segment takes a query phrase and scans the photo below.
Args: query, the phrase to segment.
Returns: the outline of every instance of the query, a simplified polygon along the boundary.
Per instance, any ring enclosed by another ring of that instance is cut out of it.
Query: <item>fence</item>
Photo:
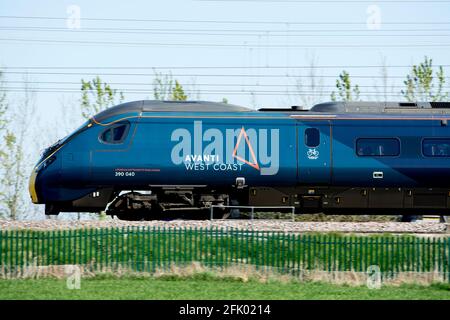
[[[250,209],[250,219],[253,220],[254,218],[255,213],[255,209],[261,210],[262,209],[273,209],[284,210],[288,209],[290,211],[291,215],[291,220],[295,222],[295,207],[291,206],[246,206],[224,205],[211,205],[210,208],[210,220],[214,220],[214,209],[216,208],[225,209],[223,208],[238,209],[242,209],[246,210]]]
[[[445,280],[450,278],[450,238],[446,237],[427,238],[410,236],[348,236],[328,234],[292,234],[280,232],[254,231],[247,231],[232,229],[212,229],[194,228],[174,229],[154,227],[129,227],[125,228],[63,230],[57,231],[34,231],[26,230],[0,231],[0,266],[9,270],[32,264],[40,266],[74,264],[91,265],[95,268],[122,266],[138,271],[150,272],[175,265],[188,264],[195,261],[207,266],[216,267],[225,267],[237,264],[250,264],[259,269],[272,269],[292,273],[309,270],[365,272],[370,265],[377,265],[383,274],[393,274],[401,272],[438,272]]]

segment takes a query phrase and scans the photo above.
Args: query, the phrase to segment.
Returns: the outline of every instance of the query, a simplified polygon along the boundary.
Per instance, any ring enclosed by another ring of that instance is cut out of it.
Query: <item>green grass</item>
[[[109,276],[103,277],[85,278],[81,279],[81,290],[71,290],[67,289],[65,280],[50,278],[18,280],[0,280],[0,299],[141,299],[155,299],[159,300],[186,299],[202,300],[215,299],[228,299],[232,300],[247,299],[262,299],[273,300],[283,299],[298,300],[321,299],[356,299],[360,300],[373,299],[404,299],[408,300],[429,299],[450,299],[450,285],[445,284],[425,286],[416,285],[384,286],[380,289],[369,289],[364,286],[351,286],[312,282],[300,282],[294,281],[282,282],[275,280],[264,283],[255,280],[245,281],[226,278],[215,278],[209,275],[201,274],[190,277],[181,278],[177,277],[156,278],[152,277],[131,277],[117,278]]]

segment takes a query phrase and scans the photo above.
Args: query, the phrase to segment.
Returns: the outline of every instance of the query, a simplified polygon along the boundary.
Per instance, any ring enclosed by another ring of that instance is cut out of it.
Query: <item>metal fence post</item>
[[[54,230],[52,230],[52,264],[55,264],[56,258],[55,260],[56,252],[56,248],[55,237],[56,239],[55,235],[56,231]],[[28,233],[27,231],[27,235],[28,237]],[[27,253],[27,251],[24,252]]]
[[[71,261],[73,257],[72,250],[72,231],[70,228],[68,231],[68,237],[67,235],[68,243],[68,256],[67,263],[70,264],[75,264]],[[42,241],[43,249],[44,247],[44,241]],[[42,237],[42,240],[44,240],[44,237]],[[44,236],[44,235],[45,234],[41,235]]]
[[[157,240],[156,245],[156,250],[155,259],[157,262],[157,267],[159,268],[161,264],[161,245],[160,247],[161,239],[160,226],[158,226],[157,229],[157,233],[155,236]]]
[[[428,271],[432,272],[433,270],[434,263],[433,262],[433,239],[428,238],[427,240],[428,250],[427,248],[428,254]]]
[[[450,237],[448,238],[447,239],[448,252],[447,257],[447,279],[450,284]]]
[[[24,243],[23,231],[20,231],[20,238],[18,238],[17,240],[19,241],[19,239],[20,239],[20,247],[19,253],[20,257],[19,264],[19,270],[23,267],[24,249],[23,243]]]
[[[209,233],[211,229],[203,227],[204,237],[204,242],[203,240],[204,248],[204,262],[207,268],[209,266],[210,262],[210,256],[209,252],[210,250],[209,245],[210,235]]]
[[[4,248],[3,245],[3,232],[4,231],[0,230],[0,265],[3,269],[5,262],[4,264],[3,255],[4,251],[6,254],[6,250],[2,249]]]
[[[4,257],[1,264],[3,265],[1,266],[8,266],[8,253],[9,249],[8,245],[9,237],[8,239],[9,233],[8,235],[8,230],[6,230],[5,229],[4,234],[2,230],[0,230],[0,234],[2,235],[2,239],[0,243],[0,244],[2,248],[2,252],[4,251]],[[3,246],[3,242],[4,240],[4,244]],[[2,256],[3,258],[3,253]],[[4,247],[4,250],[3,249]]]

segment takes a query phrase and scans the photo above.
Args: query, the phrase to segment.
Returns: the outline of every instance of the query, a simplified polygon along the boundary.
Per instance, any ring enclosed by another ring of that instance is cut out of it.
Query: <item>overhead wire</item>
[[[96,41],[45,39],[0,38],[0,41],[28,42],[42,44],[56,44],[61,43],[72,44],[150,46],[181,47],[228,47],[289,48],[369,48],[390,47],[401,48],[422,47],[429,48],[433,47],[442,48],[450,47],[448,43],[406,44],[372,44],[368,45],[354,44],[304,44],[300,45],[272,44],[245,44],[184,43],[138,42]],[[411,66],[402,65],[384,66],[369,65],[365,66],[336,66],[247,66],[243,67],[235,66],[178,66],[168,67],[134,66],[126,67],[122,66],[106,67],[83,67],[33,66],[23,67],[13,66],[1,72],[14,75],[53,75],[66,76],[99,74],[92,72],[46,72],[8,71],[20,69],[76,70],[87,69],[104,70],[151,69],[155,70],[170,69],[283,69],[312,69],[341,68],[345,69],[364,68],[411,68]],[[198,23],[221,24],[264,24],[288,26],[293,25],[320,25],[324,26],[335,25],[366,25],[361,22],[342,22],[338,21],[310,22],[299,21],[291,22],[266,21],[208,20],[166,19],[82,18],[87,21],[152,22]],[[263,78],[337,78],[336,75],[312,75],[304,76],[287,73],[282,75],[264,74],[169,74],[175,77],[228,77]],[[107,32],[115,32],[119,33],[140,31],[153,33],[168,34],[172,32],[180,32],[174,34],[187,34],[185,29],[150,29],[136,28],[128,30],[119,30],[112,28],[89,28],[77,31],[102,33]],[[257,94],[265,95],[286,94],[286,91],[265,90],[261,91],[252,90],[248,91],[218,90],[196,90],[195,93],[224,94]],[[425,21],[411,22],[383,22],[384,25],[450,25],[450,22],[437,21],[429,22]],[[31,27],[16,27],[0,26],[4,30],[65,31],[67,29],[35,26]],[[274,32],[284,33],[276,35],[285,37],[293,32],[340,32],[344,30],[283,30],[261,31],[267,35]],[[1,19],[50,20],[67,20],[67,17],[9,16],[0,16]],[[405,79],[405,76],[392,76],[364,75],[352,75],[352,78],[369,79]],[[209,84],[203,86],[269,87],[274,86],[286,87],[286,85],[250,84],[241,85],[227,84]],[[65,88],[34,88],[39,92],[79,92],[79,89]],[[397,33],[401,30],[411,32],[450,31],[450,29],[391,29]],[[148,74],[136,73],[102,73],[98,75],[125,76],[152,76]],[[200,35],[217,35],[210,30],[194,29]],[[140,93],[151,93],[140,89],[133,89],[127,88],[125,92]],[[361,94],[376,94],[382,96],[389,96],[389,94],[377,92],[361,92]],[[45,84],[69,84],[70,82],[41,82],[34,83]],[[348,30],[344,32],[370,32],[367,30]],[[2,89],[16,91],[22,89],[11,87]],[[311,34],[298,34],[297,36],[318,36]],[[423,36],[446,36],[445,34],[424,35]],[[236,32],[236,30],[228,29],[224,32]],[[398,36],[422,36],[416,34]],[[341,35],[345,36],[368,36],[366,35]],[[382,35],[377,36],[397,36],[398,35]],[[134,84],[121,83],[126,86]],[[374,86],[358,86],[362,88]],[[320,96],[328,95],[321,92]],[[257,35],[245,33],[242,35]],[[315,91],[307,94],[316,94]],[[249,32],[247,29],[241,32]],[[387,30],[376,30],[383,32]],[[393,88],[398,86],[387,86]],[[329,89],[335,86],[328,86]],[[399,96],[399,93],[392,96]],[[442,65],[446,67],[450,65]]]
[[[288,25],[362,25],[366,26],[366,21],[357,22],[355,21],[272,21],[268,20],[264,21],[256,20],[213,20],[179,19],[149,19],[127,18],[106,18],[82,17],[82,21],[99,21],[122,22],[150,22],[173,23],[198,23],[221,24],[265,24]],[[450,21],[384,21],[382,25],[450,25]],[[4,15],[0,15],[0,19],[40,20],[68,20],[68,17],[33,16]],[[429,2],[434,0],[421,0],[421,2]],[[389,2],[396,1],[394,0],[386,0]],[[321,0],[310,0],[316,2]],[[450,3],[448,0],[444,2]]]
[[[309,44],[293,45],[279,44],[275,45],[271,44],[254,44],[244,43],[240,44],[236,43],[229,44],[207,43],[177,43],[155,42],[128,42],[106,41],[91,41],[69,40],[43,39],[4,38],[0,38],[0,41],[9,42],[47,44],[77,44],[99,46],[109,45],[116,46],[135,46],[139,47],[143,46],[166,47],[190,47],[199,48],[203,47],[218,48],[235,48],[239,49],[246,48],[271,48],[290,49],[301,48],[323,48],[346,49],[381,48],[431,48],[431,47],[444,49],[450,47],[450,43],[439,43],[419,44],[415,43],[405,44],[327,44]]]
[[[171,74],[171,76],[176,77],[233,77],[278,78],[337,78],[337,75],[307,75],[283,74]],[[111,76],[152,76],[151,74],[143,73],[112,73],[80,72],[38,72],[16,71],[10,71],[6,70],[1,73],[8,74],[35,75],[61,75],[65,76],[76,75],[88,75]],[[387,77],[380,75],[351,75],[352,78],[372,79],[376,78],[381,79],[404,79],[406,76],[391,76]],[[450,78],[449,76],[444,78]]]
[[[5,69],[34,69],[51,69],[49,70],[58,69],[76,70],[83,69],[97,69],[101,70],[114,69],[154,69],[171,69],[175,70],[184,69],[284,69],[288,68],[295,69],[338,69],[343,68],[347,69],[372,68],[412,68],[412,65],[269,65],[247,66],[204,66],[200,65],[194,66],[125,66],[100,66],[95,66],[9,66]],[[450,64],[438,64],[439,67],[450,67]]]
[[[330,95],[332,91],[322,93],[302,91],[294,92],[283,91],[277,92],[259,91],[236,91],[222,90],[224,91],[216,90],[217,91],[209,90],[183,90],[186,94],[200,95],[202,94],[228,96],[235,95],[279,96],[281,95],[298,96],[312,96],[325,97]],[[81,91],[76,89],[34,88],[3,88],[9,92],[26,92],[49,93],[80,93]],[[398,97],[403,95],[400,93],[372,93],[368,92],[368,93],[361,92],[359,96],[363,95],[377,97]],[[118,90],[118,92],[129,94],[144,94],[151,95],[153,94],[152,90],[148,90],[124,91]]]
[[[48,32],[62,32],[74,34],[79,33],[124,34],[141,34],[164,35],[190,35],[213,36],[219,35],[230,36],[279,37],[328,37],[332,36],[349,37],[411,37],[428,36],[432,37],[447,36],[450,34],[428,34],[424,33],[420,34],[416,32],[450,32],[450,29],[425,29],[407,30],[409,29],[373,30],[269,30],[234,30],[230,29],[220,30],[184,29],[149,29],[117,28],[87,28],[75,29],[48,27],[40,27],[36,26],[26,27],[22,27],[0,26],[0,30],[17,31]],[[336,34],[336,32],[364,32],[364,34]],[[386,34],[386,32],[409,32],[401,34]],[[319,34],[324,32],[328,32],[331,34]]]
[[[202,87],[289,87],[287,88],[293,87],[298,88],[303,86],[296,84],[258,84],[260,83],[251,84],[211,83],[195,83],[193,84],[186,84]],[[23,83],[34,85],[32,84],[44,84],[75,85],[81,85],[81,81],[76,82],[64,81],[31,81],[27,80],[17,81],[4,80],[2,83],[24,84]],[[109,85],[138,86],[153,86],[153,84],[149,82],[144,83],[128,82],[108,82]],[[315,85],[314,88],[318,89],[329,88],[336,88],[336,85]],[[373,88],[375,85],[358,85],[359,88]],[[392,88],[403,88],[406,86],[392,85],[388,85],[385,87]],[[304,87],[311,87],[308,85],[304,85]]]

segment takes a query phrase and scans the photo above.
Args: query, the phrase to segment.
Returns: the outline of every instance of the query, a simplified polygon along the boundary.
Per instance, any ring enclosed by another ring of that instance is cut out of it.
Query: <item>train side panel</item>
[[[440,121],[413,121],[403,120],[399,121],[387,120],[365,121],[361,120],[353,121],[342,120],[333,122],[333,146],[332,150],[333,164],[332,186],[388,187],[447,186],[450,176],[450,163],[449,158],[427,158],[422,155],[422,141],[425,136],[434,137],[438,135],[449,136],[449,128],[440,126]],[[393,152],[388,155],[372,155],[357,148],[371,147],[378,139],[386,139],[398,141],[398,153]],[[363,142],[368,140],[367,147]]]
[[[296,158],[296,133],[295,122],[288,120],[280,120],[264,121],[256,119],[235,118],[223,119],[199,118],[168,118],[142,118],[138,127],[134,141],[126,157],[130,161],[121,164],[121,169],[125,174],[115,177],[114,181],[119,184],[130,182],[136,185],[205,185],[215,187],[231,188],[239,177],[244,177],[246,185],[272,185],[277,184],[294,186],[296,182],[297,169]],[[117,169],[117,165],[110,168],[111,174]]]

